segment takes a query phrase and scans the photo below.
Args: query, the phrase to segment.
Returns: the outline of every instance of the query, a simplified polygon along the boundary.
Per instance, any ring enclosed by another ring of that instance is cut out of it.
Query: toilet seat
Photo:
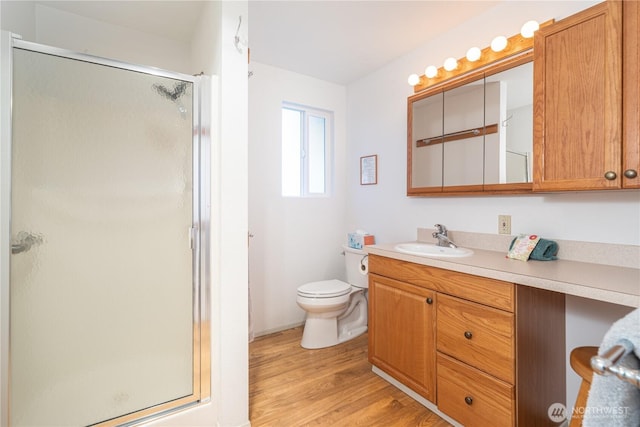
[[[296,293],[300,296],[308,298],[333,298],[349,294],[351,291],[351,285],[342,281],[335,279],[322,281],[312,282],[299,286]]]

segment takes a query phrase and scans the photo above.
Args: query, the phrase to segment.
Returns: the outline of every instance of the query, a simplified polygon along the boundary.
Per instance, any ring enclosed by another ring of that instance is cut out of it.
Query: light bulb
[[[426,77],[431,78],[437,76],[438,72],[437,68],[435,66],[431,65],[427,67],[426,66],[425,73]]]
[[[529,21],[528,21],[522,26],[521,31],[521,35],[525,38],[529,38],[533,37],[535,32],[539,29],[539,25],[537,21],[533,20]]]
[[[444,61],[444,66],[445,70],[450,71],[454,70],[456,69],[458,64],[456,59],[452,57],[448,58]]]
[[[412,86],[414,86],[418,84],[420,80],[420,77],[416,74],[411,74],[408,78],[408,84]]]
[[[492,40],[491,45],[491,49],[495,52],[499,52],[505,49],[507,45],[508,42],[506,37],[502,36],[497,36]]]
[[[480,57],[481,56],[481,52],[480,48],[476,47],[471,47],[467,52],[466,57],[468,61],[473,62],[477,61]]]

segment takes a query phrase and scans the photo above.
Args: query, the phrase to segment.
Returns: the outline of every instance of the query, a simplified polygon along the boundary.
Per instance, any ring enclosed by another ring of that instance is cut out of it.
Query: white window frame
[[[282,197],[302,197],[309,198],[330,196],[332,192],[333,176],[333,151],[334,137],[333,112],[303,105],[287,102],[282,102],[282,110],[293,110],[301,113],[301,122],[300,157],[300,188],[297,195],[284,195],[284,183],[281,181],[281,191]],[[324,119],[325,126],[324,129],[324,192],[310,192],[310,180],[309,173],[310,169],[308,151],[309,153],[309,121],[310,117],[319,117]],[[284,163],[280,167],[285,168]],[[284,178],[281,174],[281,180]]]

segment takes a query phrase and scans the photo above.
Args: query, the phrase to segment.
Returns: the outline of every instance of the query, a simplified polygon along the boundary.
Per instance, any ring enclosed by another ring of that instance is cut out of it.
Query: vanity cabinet
[[[633,137],[623,140],[622,124],[623,118],[623,34],[622,1],[606,1],[539,30],[536,34],[534,44],[534,191],[551,191],[617,189],[625,186],[622,159],[625,142],[637,146],[638,142]],[[629,73],[625,67],[625,73],[637,82],[637,71]],[[637,23],[628,31],[637,33]],[[631,8],[633,2],[623,2]]]
[[[376,329],[376,334],[369,334],[369,361],[410,387],[428,400],[435,402],[435,386],[436,382],[435,357],[433,350],[435,346],[435,314],[434,307],[435,293],[431,290],[370,273],[369,284],[369,304],[370,310],[369,327]]]
[[[440,411],[467,426],[535,426],[556,425],[548,418],[547,411],[551,404],[565,402],[565,373],[564,294],[371,254],[369,258],[369,359],[371,363],[436,404]],[[412,373],[411,365],[420,366]],[[430,387],[426,393],[424,384]]]

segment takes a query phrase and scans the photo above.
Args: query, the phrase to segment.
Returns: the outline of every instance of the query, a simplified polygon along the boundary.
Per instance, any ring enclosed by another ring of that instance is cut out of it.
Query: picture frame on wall
[[[377,155],[369,155],[360,157],[360,185],[373,185],[377,184]]]

